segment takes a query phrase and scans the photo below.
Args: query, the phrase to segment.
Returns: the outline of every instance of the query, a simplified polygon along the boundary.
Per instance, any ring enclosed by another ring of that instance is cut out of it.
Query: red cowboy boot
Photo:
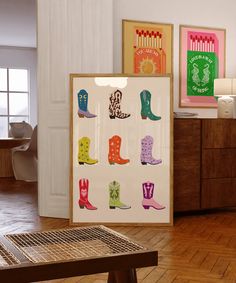
[[[88,200],[88,194],[89,180],[87,179],[80,179],[79,182],[80,198],[78,202],[81,209],[83,209],[85,207],[89,210],[97,210],[97,208],[92,205]]]

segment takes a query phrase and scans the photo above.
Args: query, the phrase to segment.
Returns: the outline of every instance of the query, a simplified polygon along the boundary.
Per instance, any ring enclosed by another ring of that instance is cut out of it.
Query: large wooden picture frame
[[[72,224],[99,223],[107,224],[169,225],[173,224],[172,169],[172,107],[171,80],[170,76],[135,76],[113,75],[87,75],[71,74],[70,79],[71,87],[71,117],[70,130],[71,167],[70,171],[71,207],[70,219]]]
[[[156,74],[173,74],[173,24],[161,23],[146,22],[127,20],[122,20],[123,36],[123,65],[122,67],[123,73],[130,74],[141,74],[145,75]]]
[[[179,83],[180,87],[179,92],[179,107],[213,108],[217,107],[217,101],[214,96],[214,79],[216,78],[225,76],[225,43],[226,33],[225,29],[189,26],[181,25],[180,28],[180,79]]]

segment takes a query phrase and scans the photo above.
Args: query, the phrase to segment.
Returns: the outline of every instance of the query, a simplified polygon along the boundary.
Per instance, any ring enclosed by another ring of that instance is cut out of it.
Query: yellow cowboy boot
[[[89,153],[90,143],[90,139],[87,137],[82,137],[78,142],[78,160],[79,164],[83,165],[85,163],[90,165],[95,164],[98,162],[98,161],[99,160],[90,158]]]

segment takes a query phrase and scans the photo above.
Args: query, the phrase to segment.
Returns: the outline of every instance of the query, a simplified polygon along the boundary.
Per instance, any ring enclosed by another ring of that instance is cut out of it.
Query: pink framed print
[[[180,25],[180,77],[179,86],[180,84],[179,93],[179,107],[202,108],[213,108],[217,107],[217,101],[214,95],[214,91],[213,87],[215,78],[225,77],[225,37],[226,33],[225,29],[210,28]]]

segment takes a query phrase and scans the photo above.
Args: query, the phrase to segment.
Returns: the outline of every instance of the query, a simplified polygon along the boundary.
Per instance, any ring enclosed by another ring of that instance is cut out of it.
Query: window
[[[18,69],[0,68],[0,137],[8,137],[9,127],[9,122],[20,122],[24,121],[29,122],[29,77],[28,70],[24,69]]]

